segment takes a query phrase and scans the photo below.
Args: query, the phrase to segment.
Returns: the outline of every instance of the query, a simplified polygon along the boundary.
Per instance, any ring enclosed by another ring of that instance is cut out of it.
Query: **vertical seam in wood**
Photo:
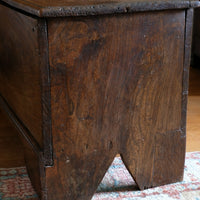
[[[191,53],[191,49],[192,33],[193,15],[193,8],[192,8],[185,10],[185,35],[184,54],[184,60],[182,82],[182,102],[181,124],[181,136],[184,137],[185,137],[186,131],[186,123],[187,105],[188,88],[189,80],[189,70]]]
[[[46,19],[39,19],[38,22],[38,27],[39,29],[38,34],[38,38],[40,46],[39,45],[40,57],[40,63],[41,83],[41,89],[42,95],[41,93],[42,109],[42,121],[43,119],[42,126],[43,142],[44,148],[43,152],[44,158],[44,165],[47,166],[52,166],[53,164],[52,142],[51,119],[51,104],[50,81],[49,57],[48,34],[48,28]]]

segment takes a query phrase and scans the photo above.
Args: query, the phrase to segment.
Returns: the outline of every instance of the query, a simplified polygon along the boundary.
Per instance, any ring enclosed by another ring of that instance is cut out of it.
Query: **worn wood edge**
[[[118,3],[108,3],[91,5],[83,6],[85,5],[69,6],[49,6],[43,7],[39,5],[36,4],[32,5],[27,5],[24,3],[17,3],[13,0],[0,0],[0,3],[3,3],[14,8],[15,9],[21,10],[21,12],[25,12],[31,15],[39,17],[58,17],[77,16],[100,15],[111,14],[130,13],[137,12],[166,10],[177,9],[183,9],[193,7],[200,7],[200,3],[199,1],[189,0],[176,0],[174,1],[170,0],[162,1],[158,0],[154,1],[153,0],[145,2],[143,1],[128,2]]]
[[[48,200],[47,190],[46,177],[46,167],[44,165],[44,157],[42,153],[40,153],[39,156],[39,163],[40,177],[41,187],[42,185],[41,189],[41,193],[40,196],[41,196],[41,200]]]
[[[120,3],[100,4],[99,5],[79,6],[62,7],[58,7],[50,8],[52,7],[46,8],[42,8],[40,12],[41,17],[55,17],[76,16],[81,16],[96,15],[115,14],[132,13],[136,12],[153,11],[167,10],[176,9],[180,9],[189,8],[190,6],[190,2],[188,1],[184,1],[182,2],[178,1],[170,2],[172,1],[168,1],[164,2],[148,2]]]
[[[16,11],[31,17],[35,18],[39,16],[40,16],[40,11],[36,9],[29,7],[31,6],[21,5],[20,3],[20,5],[14,1],[10,0],[5,0],[7,1],[1,0],[0,0],[0,4],[7,7],[12,8],[10,9],[16,10]]]
[[[183,70],[182,95],[182,111],[181,128],[181,132],[183,137],[186,137],[186,125],[187,107],[187,103],[189,84],[189,71],[191,55],[191,46],[192,40],[193,22],[193,18],[194,10],[195,9],[191,8],[187,10],[186,11],[185,31],[185,38],[184,57],[184,63]]]
[[[29,170],[33,165],[30,165],[27,161],[27,157],[25,156],[25,162],[28,175],[31,181],[33,187],[38,196],[41,200],[47,200],[46,195],[47,197],[46,180],[46,176],[43,158],[43,154],[41,151],[39,154],[35,153],[34,149],[29,144],[27,140],[22,136],[20,136],[21,140],[23,143],[23,144],[25,151],[24,153],[26,154],[27,149],[29,150],[27,151],[32,151],[36,157],[38,159],[34,159],[33,161],[35,165],[39,167],[34,169],[34,173]],[[40,187],[39,191],[37,188],[39,186],[33,183],[35,182],[32,179],[35,173],[36,174],[40,177],[36,180],[38,180]],[[29,159],[31,162],[31,158],[28,157],[28,161]],[[32,158],[33,160],[33,157]]]
[[[50,72],[49,63],[48,40],[48,36],[47,23],[45,19],[39,19],[38,22],[38,38],[39,48],[40,62],[41,82],[41,87],[42,95],[41,93],[42,111],[42,125],[43,143],[44,151],[43,149],[44,158],[44,162],[45,166],[52,166],[53,164],[53,151],[51,127],[51,99]]]
[[[30,149],[32,149],[35,154],[38,158],[39,163],[38,163],[40,171],[39,170],[40,176],[40,181],[42,186],[42,190],[40,195],[42,200],[46,200],[47,199],[46,180],[45,176],[46,176],[45,168],[43,162],[44,164],[44,160],[43,153],[41,150],[39,145],[32,136],[31,136],[29,131],[18,118],[14,113],[7,103],[5,99],[0,95],[0,106],[2,111],[5,112],[8,117],[13,124],[16,128],[18,130],[19,136],[23,143],[27,144]]]
[[[17,116],[15,114],[10,107],[6,101],[2,96],[0,93],[0,106],[5,113],[6,113],[10,120],[14,125],[17,129],[21,137],[23,137],[28,143],[32,148],[37,155],[39,156],[42,151],[39,145],[35,139],[30,133],[30,132]]]
[[[41,87],[42,95],[41,93],[42,111],[42,120],[43,120],[42,124],[43,144],[44,149],[43,151],[44,157],[44,161],[46,166],[52,166],[53,164],[52,142],[51,127],[51,108],[50,104],[51,102],[50,97],[51,99],[50,90],[50,72],[49,68],[48,47],[48,41],[47,24],[46,20],[43,18],[38,18],[15,8],[13,8],[15,10],[20,12],[20,13],[30,17],[32,17],[38,20],[38,26],[33,28],[38,28],[38,36],[39,52],[40,60],[39,58],[40,64],[39,62],[40,67],[41,77]],[[11,6],[7,5],[4,3],[2,3],[3,6],[7,6],[11,8],[12,8]],[[0,3],[1,5],[1,0]]]
[[[192,37],[193,27],[193,21],[194,9],[192,8],[185,10],[185,35],[184,52],[184,56],[182,82],[182,99],[181,123],[181,137],[184,138],[185,144],[185,153],[186,151],[186,130],[187,112],[188,93],[189,85],[189,71],[191,56]],[[184,174],[184,166],[182,169],[182,174]],[[185,160],[185,155],[183,155],[184,157],[183,159]]]
[[[191,6],[189,7],[193,8],[200,7],[200,1],[197,1],[191,0],[190,3]]]

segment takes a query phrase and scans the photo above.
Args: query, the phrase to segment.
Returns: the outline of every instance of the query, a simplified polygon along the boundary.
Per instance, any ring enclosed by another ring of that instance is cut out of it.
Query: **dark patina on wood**
[[[116,154],[120,154],[127,168],[140,189],[148,188],[182,180],[184,165],[185,150],[187,98],[193,15],[193,8],[199,5],[199,1],[186,1],[182,0],[174,1],[107,1],[80,1],[2,0],[0,7],[0,104],[18,130],[24,147],[27,168],[34,187],[42,200],[87,200],[91,198]]]
[[[178,9],[182,9],[186,8],[199,6],[200,4],[198,1],[190,0],[148,0],[150,1],[144,0],[131,0],[125,1],[117,0],[111,1],[113,0],[92,0],[88,1],[84,0],[73,1],[69,0],[58,0],[54,1],[44,0],[39,0],[35,1],[31,0],[0,0],[3,2],[13,7],[24,11],[30,14],[35,15],[39,17],[47,17],[80,16],[97,15],[127,13],[142,11],[152,11],[161,10]]]

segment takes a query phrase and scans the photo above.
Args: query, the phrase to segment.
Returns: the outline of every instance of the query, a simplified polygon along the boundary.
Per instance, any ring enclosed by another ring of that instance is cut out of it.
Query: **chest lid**
[[[99,15],[106,14],[129,13],[135,12],[160,10],[179,9],[183,9],[192,7],[196,7],[200,6],[200,2],[196,0],[0,0],[0,3],[19,9],[25,12],[38,17],[53,17],[76,16]]]

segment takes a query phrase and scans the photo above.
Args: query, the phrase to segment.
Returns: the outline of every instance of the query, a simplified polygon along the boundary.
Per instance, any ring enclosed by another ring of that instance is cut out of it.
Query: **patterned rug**
[[[136,186],[130,175],[123,164],[122,160],[120,158],[116,157],[101,183],[98,188],[96,193],[93,197],[92,200],[153,200],[200,200],[200,152],[186,153],[185,171],[184,174],[184,180],[181,182],[145,190],[143,191],[139,191]],[[0,200],[38,200],[37,196],[32,188],[31,184],[24,167],[19,168],[14,168],[0,169]]]

